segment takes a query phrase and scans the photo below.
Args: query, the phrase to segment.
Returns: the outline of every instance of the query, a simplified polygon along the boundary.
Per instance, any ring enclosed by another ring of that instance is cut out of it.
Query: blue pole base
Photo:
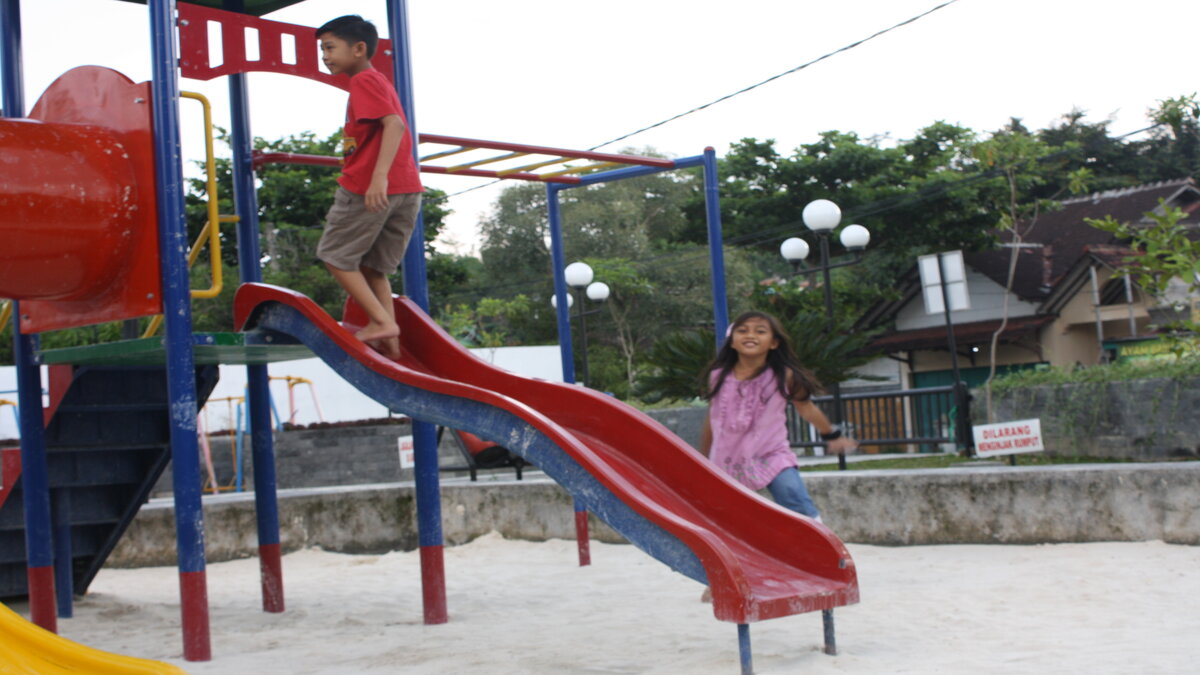
[[[752,660],[752,654],[750,638],[749,624],[738,624],[738,641],[741,670],[742,675],[752,675],[753,671]]]
[[[837,651],[834,625],[833,610],[823,610],[822,613],[825,645],[824,646],[824,653],[828,655],[837,655]]]

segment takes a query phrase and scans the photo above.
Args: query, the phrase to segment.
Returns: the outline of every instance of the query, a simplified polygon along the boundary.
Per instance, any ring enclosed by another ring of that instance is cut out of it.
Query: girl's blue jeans
[[[819,517],[819,513],[808,492],[798,470],[794,468],[789,468],[780,472],[767,487],[774,500],[779,504],[791,510],[813,518]]]

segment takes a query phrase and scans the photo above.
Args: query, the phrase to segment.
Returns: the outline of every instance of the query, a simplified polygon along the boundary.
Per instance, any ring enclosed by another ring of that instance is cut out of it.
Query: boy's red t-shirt
[[[382,130],[379,120],[390,114],[397,114],[405,125],[402,140],[388,175],[388,194],[414,193],[423,191],[413,154],[412,137],[407,120],[396,93],[389,81],[376,69],[367,69],[351,77],[344,135],[342,175],[338,179],[339,184],[350,192],[361,195],[367,192],[380,150]]]

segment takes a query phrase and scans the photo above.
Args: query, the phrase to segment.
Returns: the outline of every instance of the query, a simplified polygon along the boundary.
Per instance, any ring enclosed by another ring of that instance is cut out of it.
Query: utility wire
[[[838,54],[851,50],[892,31],[915,22],[958,1],[959,0],[948,0],[920,14],[864,38],[764,80],[709,102],[627,134],[594,146],[587,149],[591,151],[618,142],[674,121],[745,93],[796,72],[800,71]]]
[[[838,54],[851,50],[892,31],[915,22],[958,1],[959,0],[948,0],[920,14],[845,46],[788,70],[704,104],[637,130],[591,147],[587,151],[594,151],[602,147],[613,144],[695,113],[753,90],[790,74],[800,71]],[[501,178],[459,191],[446,196],[445,200],[501,182]]]

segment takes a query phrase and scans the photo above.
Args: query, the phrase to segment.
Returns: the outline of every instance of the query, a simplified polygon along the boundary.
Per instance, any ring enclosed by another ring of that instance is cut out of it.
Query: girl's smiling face
[[[778,347],[779,342],[767,320],[759,317],[751,317],[734,328],[731,335],[731,346],[741,357],[752,357],[765,356],[769,351]]]

